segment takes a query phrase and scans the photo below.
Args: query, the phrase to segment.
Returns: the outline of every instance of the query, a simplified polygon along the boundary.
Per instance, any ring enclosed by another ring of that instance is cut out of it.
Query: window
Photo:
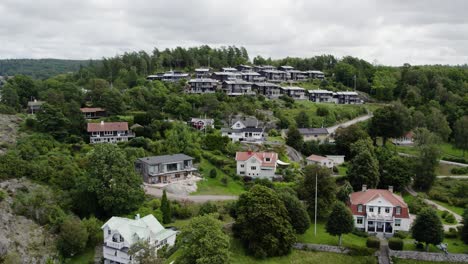
[[[256,170],[256,166],[251,166],[251,170]]]
[[[240,174],[245,174],[245,172],[243,171],[241,171]]]
[[[390,213],[390,208],[388,207],[386,208],[385,209],[385,213]]]
[[[396,214],[399,215],[401,214],[401,208],[402,207],[398,206],[396,208]]]
[[[177,163],[173,163],[171,164],[167,164],[166,167],[167,171],[176,171],[178,169],[178,165]]]
[[[357,208],[358,212],[362,212],[363,211],[363,207],[360,203]]]
[[[401,219],[395,219],[395,227],[397,227],[401,226]]]
[[[363,218],[362,217],[358,217],[356,220],[357,225],[358,224],[362,224],[363,222]]]
[[[374,208],[373,207],[369,207],[369,212],[374,212]]]
[[[270,158],[266,158],[266,160],[265,158],[266,162],[270,162]]]
[[[246,166],[243,164],[241,164],[240,167],[243,168]]]
[[[111,233],[111,230],[109,228],[108,230],[108,235],[112,234]]]

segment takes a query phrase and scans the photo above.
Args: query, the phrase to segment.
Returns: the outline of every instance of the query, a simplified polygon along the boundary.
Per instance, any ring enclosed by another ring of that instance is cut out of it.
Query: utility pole
[[[355,74],[353,78],[354,80],[354,91],[356,91],[356,76]]]
[[[315,184],[315,206],[314,219],[315,217],[314,222],[314,235],[316,238],[317,230],[317,192],[318,188],[316,187],[318,187],[317,182],[317,173],[316,171]]]

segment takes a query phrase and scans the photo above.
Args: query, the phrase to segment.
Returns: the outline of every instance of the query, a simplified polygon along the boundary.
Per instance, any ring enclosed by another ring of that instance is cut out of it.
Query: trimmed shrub
[[[229,185],[228,184],[228,179],[225,175],[222,179],[221,177],[221,183],[225,186]]]
[[[359,230],[360,229],[354,228],[352,232],[352,234],[353,234],[357,236],[366,238],[370,236],[369,235],[367,232]]]
[[[454,167],[456,168],[452,168],[451,171],[452,174],[461,175],[468,174],[468,167]]]
[[[405,231],[396,231],[394,235],[395,238],[405,239],[406,238],[409,236],[409,233]]]
[[[350,249],[349,255],[354,256],[369,256],[373,255],[376,250],[373,248],[369,248],[356,246],[347,247]]]
[[[448,232],[444,232],[444,237],[447,238],[456,238],[458,237],[458,233],[456,229],[452,228],[450,228],[450,229]]]
[[[368,237],[366,241],[366,246],[369,248],[380,248],[380,240],[376,237]]]
[[[402,239],[393,237],[394,238],[390,238],[388,242],[389,248],[393,250],[403,250],[403,241]]]
[[[212,168],[209,174],[209,177],[212,178],[216,178],[217,176],[217,171],[214,167],[213,170]]]
[[[448,212],[447,211],[447,215],[445,217],[445,221],[448,223],[456,223],[456,219],[455,219],[454,215]]]

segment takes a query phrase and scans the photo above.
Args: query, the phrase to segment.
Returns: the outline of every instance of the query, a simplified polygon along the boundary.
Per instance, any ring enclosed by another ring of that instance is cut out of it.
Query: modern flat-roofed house
[[[195,78],[209,78],[211,74],[209,68],[199,68],[195,69]]]
[[[273,152],[255,152],[250,151],[246,152],[236,152],[237,171],[237,175],[242,176],[246,176],[254,178],[269,179],[271,180],[275,175],[277,164],[278,154]]]
[[[302,71],[296,70],[291,70],[287,71],[290,77],[288,79],[292,81],[298,81],[298,82],[307,80],[307,78],[308,78],[306,73]]]
[[[310,155],[310,156],[306,158],[307,164],[313,164],[325,167],[332,169],[335,164],[334,165],[334,161],[326,157],[318,155]]]
[[[223,82],[222,87],[223,91],[228,95],[232,96],[249,95],[255,95],[255,92],[252,91],[252,83],[240,79],[236,79],[234,80],[228,80]]]
[[[313,70],[308,70],[310,71],[305,71],[306,76],[310,79],[323,79],[325,78],[325,74],[321,71]]]
[[[255,70],[253,71],[259,72],[265,70],[276,70],[276,67],[271,65],[254,65],[253,69]]]
[[[104,264],[111,264],[120,263],[122,264],[135,263],[131,256],[128,253],[129,249],[136,243],[140,241],[146,241],[157,250],[166,245],[173,246],[175,243],[177,232],[171,229],[165,229],[154,216],[151,214],[141,218],[138,213],[134,219],[119,217],[112,217],[102,226],[104,242],[103,245],[103,254]]]
[[[43,101],[39,101],[35,99],[33,101],[29,101],[27,105],[27,107],[28,113],[33,114],[37,113],[41,108],[42,106],[45,102]]]
[[[222,70],[222,72],[237,72],[239,71],[235,68],[229,67],[224,67],[220,70]]]
[[[262,76],[258,73],[253,71],[248,71],[246,72],[241,72],[241,78],[246,81],[251,82],[260,82],[264,80],[266,78]]]
[[[248,72],[253,70],[253,67],[248,65],[239,65],[235,68],[239,71],[242,72]]]
[[[283,94],[287,95],[296,100],[304,100],[308,99],[306,93],[307,92],[304,88],[292,86],[287,86],[289,87],[282,87],[282,90]]]
[[[396,145],[413,145],[414,143],[414,134],[411,130],[404,135],[402,137],[393,139],[392,142]]]
[[[273,99],[277,98],[281,96],[281,91],[282,91],[280,86],[276,84],[272,83],[264,82],[253,83],[252,88],[259,94],[261,94],[271,99]]]
[[[221,130],[222,136],[226,136],[230,138],[233,142],[240,141],[257,142],[265,140],[263,136],[264,134],[264,128],[260,126],[259,122],[256,118],[246,117],[241,118],[236,118],[231,120],[231,124],[229,128],[222,128]]]
[[[191,118],[190,122],[189,123],[191,126],[199,130],[203,130],[206,128],[214,128],[214,119],[198,118]]]
[[[240,73],[236,72],[214,72],[211,76],[212,79],[215,79],[221,82],[229,80],[242,79],[242,75]]]
[[[362,191],[350,193],[348,205],[352,212],[355,222],[355,227],[363,231],[371,233],[381,233],[390,235],[395,233],[395,231],[409,231],[412,222],[409,213],[408,205],[404,201],[402,197],[392,192],[394,187],[390,186],[388,190],[382,189],[367,189],[367,185],[363,185]]]
[[[168,71],[170,72],[162,73],[158,73],[154,75],[150,75],[145,79],[150,80],[158,80],[166,82],[177,82],[184,79],[189,79],[189,75],[190,74],[181,72],[173,71]]]
[[[113,143],[127,141],[135,136],[129,129],[127,122],[106,122],[102,121],[99,123],[87,123],[87,131],[89,135],[90,139],[90,144],[103,143]]]
[[[273,82],[282,82],[287,80],[287,75],[285,71],[273,70],[263,70],[259,73],[268,81]]]
[[[309,90],[309,100],[313,102],[322,103],[334,103],[333,93],[332,91],[317,89],[319,90]]]
[[[304,141],[310,141],[314,140],[315,141],[324,142],[329,137],[329,133],[327,129],[325,128],[298,128],[299,131],[303,137]]]
[[[361,104],[364,102],[360,98],[357,92],[349,91],[346,91],[342,92],[338,92],[334,93],[334,99],[337,104]]]
[[[195,78],[197,79],[192,79],[188,81],[188,88],[186,91],[189,93],[203,94],[210,93],[215,93],[218,87],[219,82],[217,80],[209,78]]]
[[[137,159],[135,166],[136,171],[142,175],[143,181],[148,184],[157,184],[164,183],[164,184],[186,179],[191,177],[196,169],[193,165],[194,158],[184,154],[175,154],[171,155],[168,155],[145,157]]]
[[[97,107],[93,108],[86,107],[84,108],[80,108],[80,110],[83,114],[86,120],[87,119],[96,119],[107,116],[106,115],[106,110],[102,108]]]
[[[294,70],[294,67],[287,65],[282,65],[284,66],[279,66],[278,69],[282,71],[289,71]]]

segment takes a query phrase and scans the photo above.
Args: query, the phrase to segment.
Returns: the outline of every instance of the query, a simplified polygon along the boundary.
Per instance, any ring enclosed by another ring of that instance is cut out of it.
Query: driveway
[[[203,203],[209,201],[220,201],[237,200],[239,196],[221,195],[180,195],[169,193],[167,191],[167,195],[168,199],[172,200],[183,201],[191,201],[197,203]],[[144,187],[146,195],[147,194],[158,198],[162,197],[163,191],[164,190],[153,187],[147,186],[146,186]]]
[[[373,115],[374,114],[370,113],[369,114],[355,118],[351,120],[338,124],[334,126],[328,127],[327,129],[330,134],[334,134],[337,129],[341,127],[344,128],[348,127],[354,124],[365,121],[373,117]]]
[[[461,163],[449,161],[444,160],[440,160],[438,161],[442,164],[451,165],[462,167],[468,167],[468,164]],[[405,157],[416,157],[415,155],[404,153],[399,152],[398,155]]]

